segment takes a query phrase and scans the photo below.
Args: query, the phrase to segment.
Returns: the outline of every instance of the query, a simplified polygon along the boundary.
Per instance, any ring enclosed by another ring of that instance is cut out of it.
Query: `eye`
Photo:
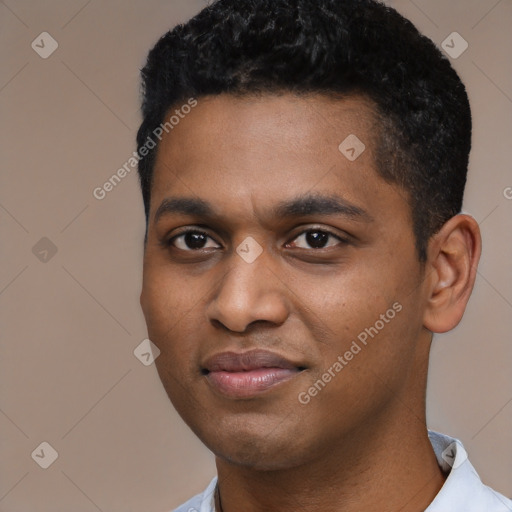
[[[167,245],[186,251],[191,251],[209,248],[220,248],[220,245],[216,242],[207,234],[203,232],[195,230],[189,230],[173,237],[167,242]]]
[[[293,246],[308,249],[310,248],[315,249],[322,249],[348,243],[348,241],[327,231],[318,229],[310,229],[302,233],[294,239]]]

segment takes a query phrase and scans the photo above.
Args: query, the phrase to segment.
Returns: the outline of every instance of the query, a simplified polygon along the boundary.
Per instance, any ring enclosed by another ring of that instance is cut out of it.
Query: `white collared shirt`
[[[424,512],[512,512],[512,501],[489,487],[483,484],[475,469],[467,458],[467,454],[461,442],[454,438],[429,430],[428,434],[440,467],[445,471],[449,473],[443,486],[433,501]],[[214,493],[217,481],[215,476],[203,493],[197,495],[172,512],[215,512]]]

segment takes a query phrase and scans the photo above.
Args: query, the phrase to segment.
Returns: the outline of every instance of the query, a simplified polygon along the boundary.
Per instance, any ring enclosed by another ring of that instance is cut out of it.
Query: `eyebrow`
[[[272,210],[273,217],[284,218],[320,215],[340,215],[355,220],[370,222],[374,219],[363,209],[336,195],[313,194],[311,193],[278,203]],[[158,208],[154,216],[154,222],[157,223],[160,218],[165,215],[179,214],[207,218],[219,218],[220,216],[209,202],[199,198],[183,197],[165,198]]]
[[[189,216],[208,217],[212,217],[216,216],[214,210],[207,201],[197,198],[182,197],[178,198],[167,198],[163,200],[154,215],[154,222],[157,223],[160,218],[164,215],[180,214]]]
[[[373,219],[366,211],[359,207],[336,195],[311,194],[311,193],[297,198],[281,202],[273,210],[275,217],[295,217],[317,215],[341,215],[356,220],[363,220],[369,222]]]

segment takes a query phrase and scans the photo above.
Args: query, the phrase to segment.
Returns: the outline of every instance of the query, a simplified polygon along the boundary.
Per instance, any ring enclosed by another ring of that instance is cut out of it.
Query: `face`
[[[198,99],[198,105],[163,138],[158,150],[153,179],[141,300],[150,338],[162,351],[155,364],[172,404],[200,439],[221,459],[256,468],[286,468],[313,460],[362,430],[397,418],[396,401],[422,401],[424,382],[417,378],[426,363],[424,356],[429,337],[421,322],[425,302],[421,268],[415,248],[410,209],[404,192],[378,177],[374,161],[374,127],[371,105],[357,97],[335,100],[320,96],[298,97],[291,95],[238,98],[222,95]],[[347,147],[339,145],[352,133],[366,146],[355,160],[362,147],[351,138]]]

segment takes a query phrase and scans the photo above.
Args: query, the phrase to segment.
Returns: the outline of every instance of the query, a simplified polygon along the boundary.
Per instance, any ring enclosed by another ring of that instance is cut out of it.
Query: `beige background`
[[[1,249],[0,296],[2,343],[0,365],[0,511],[5,512],[166,512],[205,487],[214,473],[213,457],[187,429],[169,403],[153,366],[144,366],[132,352],[147,335],[139,304],[144,218],[135,170],[100,202],[91,193],[130,158],[139,121],[138,88],[140,67],[155,40],[176,23],[184,21],[206,4],[201,0],[146,1],[96,0],[7,0],[0,2],[1,38],[0,98],[2,175],[0,194]],[[437,337],[433,350],[428,402],[429,427],[460,437],[484,480],[501,492],[512,495],[512,346],[510,333],[512,312],[512,199],[511,145],[512,103],[511,37],[512,0],[399,0],[390,2],[439,45],[455,30],[469,42],[469,49],[453,62],[467,85],[474,113],[474,142],[465,207],[481,223],[485,247],[475,290],[464,322],[452,333]],[[30,456],[43,440],[51,444],[60,456],[47,470],[41,469]],[[48,59],[42,59],[30,46],[42,31],[48,31],[60,46]],[[43,256],[44,245],[33,248],[43,236],[51,240],[58,252]]]

